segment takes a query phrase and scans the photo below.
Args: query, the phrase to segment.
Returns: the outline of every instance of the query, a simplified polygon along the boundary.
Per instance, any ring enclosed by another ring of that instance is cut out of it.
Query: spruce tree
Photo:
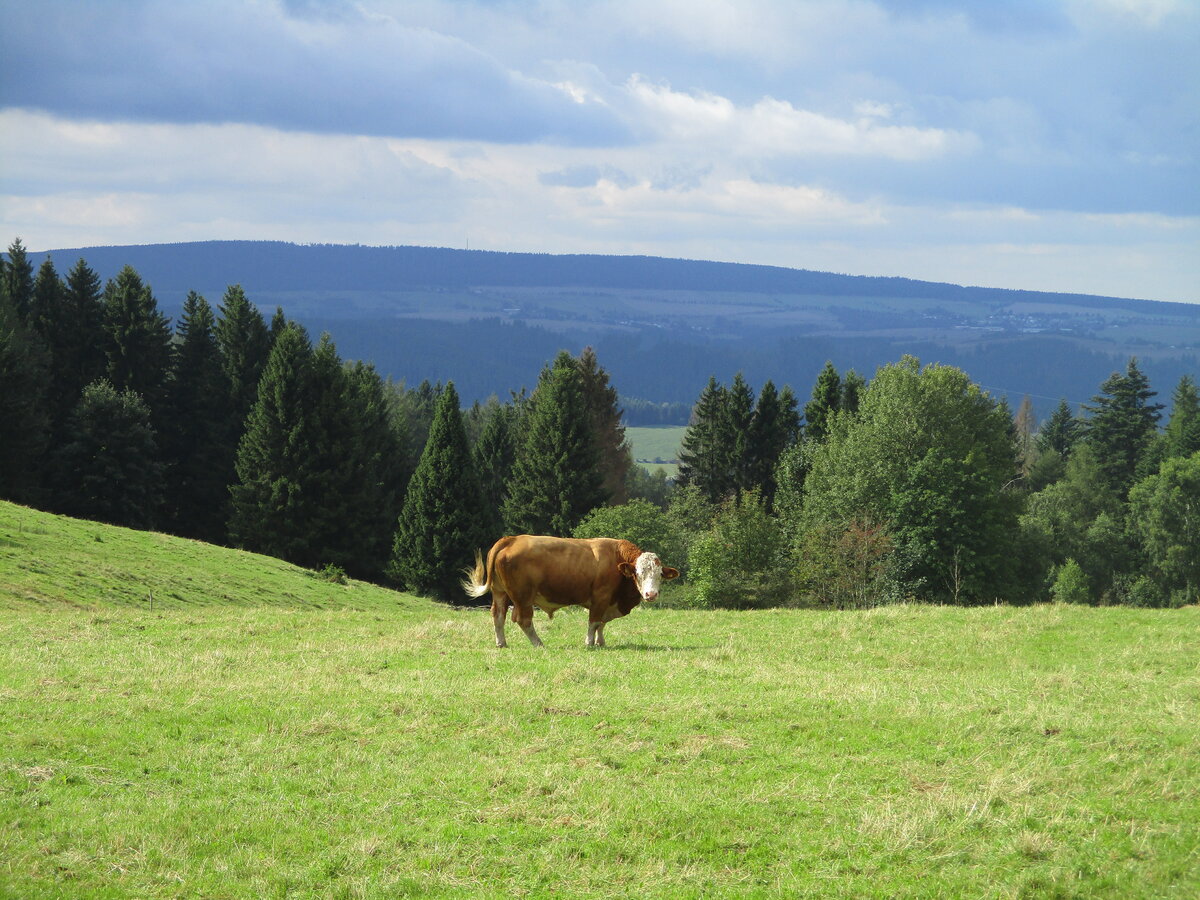
[[[250,303],[240,285],[232,285],[227,288],[220,306],[216,334],[229,391],[229,415],[232,445],[236,446],[246,423],[246,419],[256,399],[259,381],[271,350],[271,340],[261,312]]]
[[[1200,449],[1200,400],[1194,380],[1190,375],[1183,375],[1174,391],[1172,403],[1172,411],[1163,436],[1164,450],[1164,458],[1189,457]]]
[[[759,490],[762,501],[768,511],[772,510],[776,489],[775,470],[785,449],[794,442],[798,428],[799,418],[796,407],[796,398],[788,386],[781,392],[777,392],[773,382],[768,380],[760,391],[751,426],[750,456],[751,464],[751,487]]]
[[[504,509],[506,528],[511,534],[521,532],[567,536],[587,513],[605,501],[595,443],[590,432],[578,363],[565,351],[561,351],[550,366],[543,369],[522,426],[524,434],[518,446]]]
[[[1114,373],[1101,386],[1101,393],[1094,398],[1094,405],[1084,406],[1090,415],[1086,422],[1086,437],[1096,451],[1099,463],[1110,485],[1124,498],[1135,480],[1140,459],[1154,439],[1162,405],[1149,401],[1157,392],[1150,390],[1148,380],[1138,367],[1136,358],[1130,358],[1125,375]]]
[[[55,459],[56,481],[61,486],[59,509],[70,515],[136,528],[149,528],[155,526],[162,499],[162,473],[149,410],[140,395],[129,389],[119,391],[105,379],[86,386],[70,422],[67,442],[59,449]]]
[[[728,481],[727,490],[737,495],[753,487],[754,465],[751,434],[755,400],[753,392],[740,371],[735,377],[727,393],[719,426],[720,430],[719,445],[724,448],[724,463]]]
[[[1054,412],[1038,431],[1037,440],[1037,449],[1043,453],[1054,452],[1064,459],[1069,456],[1074,445],[1080,434],[1081,428],[1080,420],[1074,416],[1066,399],[1062,399]]]
[[[16,311],[7,294],[0,293],[0,498],[33,504],[38,498],[42,454],[46,447],[49,424],[45,394],[49,360],[41,342]]]
[[[307,411],[311,426],[311,457],[306,462],[311,519],[306,528],[308,539],[307,555],[312,565],[333,564],[361,575],[367,566],[360,554],[365,536],[364,519],[368,519],[369,506],[365,506],[368,476],[360,451],[364,449],[359,441],[361,416],[340,358],[329,334],[324,333],[311,357],[309,376],[310,403]]]
[[[0,267],[0,294],[7,297],[15,313],[23,323],[29,323],[33,289],[33,267],[26,250],[20,238],[16,238],[8,248],[8,259]]]
[[[450,381],[440,393],[425,448],[409,486],[395,535],[391,571],[396,580],[409,590],[448,602],[460,601],[462,594],[459,584],[462,569],[484,542],[479,516],[482,499],[463,425],[457,392]]]
[[[480,436],[473,450],[473,459],[480,482],[482,501],[480,512],[481,523],[485,533],[483,545],[489,545],[504,534],[504,521],[503,512],[508,482],[516,454],[516,423],[518,419],[516,404],[497,405],[488,409]]]
[[[225,454],[226,440],[225,431],[229,389],[216,339],[214,314],[206,299],[192,290],[185,301],[176,333],[172,370],[167,399],[168,419],[162,436],[163,454],[169,467],[166,495],[166,525],[175,533],[217,543],[224,541],[229,511],[228,495],[229,467]]]
[[[853,369],[849,369],[842,380],[841,394],[839,404],[839,410],[847,414],[854,414],[859,408],[860,398],[866,387],[866,380]]]
[[[589,346],[584,349],[578,361],[589,426],[599,459],[605,503],[617,506],[626,500],[626,479],[633,462],[630,444],[625,438],[625,427],[622,423],[622,414],[616,389],[609,384],[609,375],[599,364],[594,350]]]
[[[164,401],[170,364],[171,331],[167,317],[161,313],[151,290],[132,267],[126,265],[112,282],[106,286],[104,298],[104,330],[108,380],[117,391],[131,390],[139,395],[150,409],[153,426],[160,428],[166,417]]]
[[[804,407],[805,431],[805,440],[815,443],[823,441],[828,433],[832,416],[841,408],[842,394],[842,381],[836,369],[831,361],[827,361],[824,367],[818,376],[812,392],[812,398]]]
[[[346,403],[352,414],[354,425],[352,453],[357,461],[356,477],[351,486],[351,506],[355,514],[345,527],[351,550],[347,558],[346,570],[360,578],[379,580],[384,574],[393,547],[393,532],[403,504],[405,488],[411,474],[406,464],[406,449],[403,435],[392,418],[389,392],[383,380],[372,365],[356,362],[345,369]]]
[[[103,377],[107,363],[104,347],[104,311],[102,283],[100,277],[81,257],[66,276],[62,310],[66,324],[60,349],[61,355],[56,354],[56,365],[70,381],[72,398],[77,401],[84,386]]]
[[[236,461],[237,482],[231,486],[231,515],[229,529],[231,539],[245,548],[311,567],[319,562],[311,557],[311,525],[315,517],[311,465],[315,455],[312,415],[311,360],[313,352],[309,338],[301,327],[291,322],[278,337],[262,375],[258,395],[247,420],[247,428],[239,445]]]
[[[679,475],[677,480],[680,485],[694,485],[711,504],[722,500],[732,488],[726,464],[730,450],[723,443],[725,435],[722,427],[727,396],[727,390],[711,376],[693,408],[691,420],[681,442]]]

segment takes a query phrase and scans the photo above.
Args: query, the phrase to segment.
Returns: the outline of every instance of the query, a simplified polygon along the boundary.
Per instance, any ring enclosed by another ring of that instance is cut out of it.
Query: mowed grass
[[[270,559],[0,506],[0,897],[60,897],[1196,897],[1200,886],[1200,610],[891,607],[867,612],[637,610],[608,628],[609,647],[584,650],[585,616],[568,610],[536,621],[548,647],[536,653],[517,630],[508,651],[493,648],[487,611],[452,609],[356,583],[333,586]],[[139,597],[155,589],[155,611]]]
[[[664,469],[671,477],[677,472],[678,464],[670,461],[677,460],[682,440],[687,430],[686,426],[628,426],[624,432],[631,445],[634,459],[649,470]],[[655,459],[663,459],[665,463],[654,463]]]

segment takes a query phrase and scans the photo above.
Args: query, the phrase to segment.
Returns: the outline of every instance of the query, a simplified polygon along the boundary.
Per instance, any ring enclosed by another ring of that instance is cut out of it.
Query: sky
[[[240,0],[0,0],[0,241],[19,236],[30,250],[220,239],[439,246],[506,251],[639,254],[777,265],[862,275],[894,275],[964,284],[1200,302],[1200,0]]]

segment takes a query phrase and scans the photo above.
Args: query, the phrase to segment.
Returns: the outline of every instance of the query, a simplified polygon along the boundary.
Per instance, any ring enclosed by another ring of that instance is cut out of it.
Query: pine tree
[[[226,378],[229,385],[229,418],[235,446],[244,428],[246,419],[256,399],[259,381],[271,350],[271,342],[263,316],[249,301],[240,285],[232,285],[227,288],[220,306],[216,334]]]
[[[307,411],[311,427],[311,455],[305,466],[309,477],[305,487],[311,501],[311,518],[305,530],[308,535],[307,556],[312,566],[330,564],[360,572],[368,566],[359,555],[365,531],[363,522],[369,509],[364,507],[368,476],[361,452],[360,435],[361,417],[340,358],[329,334],[324,333],[310,359],[309,378],[310,402]]]
[[[824,367],[818,376],[812,392],[812,399],[805,405],[804,412],[805,424],[804,428],[805,440],[812,442],[822,442],[828,433],[832,416],[841,408],[842,394],[842,380],[831,361],[827,361]]]
[[[1190,375],[1184,375],[1180,380],[1173,394],[1172,411],[1163,436],[1165,458],[1188,457],[1200,449],[1200,400],[1194,380]]]
[[[511,533],[526,532],[567,536],[587,513],[605,501],[595,444],[590,431],[578,363],[564,350],[542,373],[522,426],[524,432],[514,463],[504,510],[506,529]]]
[[[85,386],[103,377],[107,363],[104,348],[104,313],[102,281],[81,257],[67,275],[63,300],[63,314],[67,323],[61,347],[61,356],[56,355],[56,365],[70,380],[72,398],[77,401]]]
[[[396,531],[391,571],[398,582],[410,590],[448,602],[461,599],[460,572],[484,541],[479,515],[482,499],[461,417],[458,395],[451,381],[440,393],[424,451],[410,483]]]
[[[494,407],[489,406],[480,436],[473,450],[473,459],[480,482],[482,501],[480,509],[480,518],[485,536],[482,544],[489,545],[504,534],[503,508],[507,494],[507,485],[515,459],[517,408],[515,404],[501,405],[497,402]]]
[[[616,389],[609,384],[609,375],[599,364],[594,350],[589,346],[584,349],[578,361],[585,405],[587,409],[588,423],[600,462],[603,491],[608,504],[619,505],[626,500],[626,479],[633,462],[630,444],[625,438],[625,428],[621,421],[622,414]]]
[[[751,434],[755,400],[753,392],[740,371],[735,377],[728,391],[723,408],[723,415],[719,422],[720,433],[718,444],[724,448],[724,462],[730,490],[735,496],[752,488],[754,479],[754,465]]]
[[[0,497],[29,504],[38,499],[40,463],[47,439],[48,422],[45,395],[48,365],[48,358],[41,342],[16,311],[6,293],[0,293],[0,424]]]
[[[346,528],[348,541],[352,551],[347,558],[346,570],[357,577],[378,580],[384,575],[392,550],[394,528],[403,505],[405,489],[411,473],[406,464],[406,449],[403,436],[392,419],[389,393],[383,380],[372,365],[356,362],[346,368],[347,407],[351,410],[354,422],[354,441],[352,451],[357,462],[356,477],[351,487],[353,518]]]
[[[775,469],[784,450],[794,442],[799,427],[799,418],[796,407],[796,399],[790,388],[785,387],[782,392],[777,392],[773,382],[768,380],[760,391],[751,426],[750,457],[751,467],[751,487],[759,491],[762,501],[768,511],[772,510],[776,490]]]
[[[226,437],[225,431],[229,389],[216,339],[214,314],[206,299],[192,290],[185,301],[176,333],[172,371],[167,398],[168,419],[162,436],[163,454],[169,465],[165,520],[168,528],[176,533],[215,543],[223,542],[229,513],[228,502],[229,464],[225,457]]]
[[[681,443],[678,483],[682,485],[695,485],[710,503],[720,502],[731,489],[726,466],[728,450],[721,442],[724,436],[721,425],[727,396],[727,390],[712,375],[694,406],[690,422]]]
[[[1053,451],[1063,458],[1068,457],[1081,432],[1081,423],[1073,414],[1066,400],[1062,399],[1052,415],[1039,429],[1037,437],[1037,449],[1044,453]]]
[[[1096,451],[1100,465],[1111,486],[1124,498],[1135,480],[1139,461],[1154,439],[1162,405],[1148,401],[1157,394],[1150,389],[1148,380],[1138,367],[1136,358],[1130,358],[1125,375],[1114,373],[1101,386],[1101,393],[1094,398],[1094,405],[1084,407],[1090,414],[1086,424],[1087,439]]]
[[[23,323],[28,323],[30,316],[33,288],[33,267],[26,250],[19,237],[8,248],[8,259],[0,268],[0,294],[7,297],[14,311]]]
[[[866,380],[853,369],[849,369],[842,380],[842,384],[839,410],[847,414],[854,414],[858,410],[861,396],[866,387]]]
[[[236,461],[237,482],[231,486],[231,516],[229,528],[230,538],[243,547],[304,565],[317,565],[319,561],[311,558],[311,524],[314,519],[311,461],[314,457],[314,426],[312,421],[311,344],[303,329],[291,322],[277,339],[263,373],[255,403],[247,419],[247,428],[239,445]]]
[[[106,286],[104,298],[104,330],[107,361],[107,379],[117,391],[131,390],[139,395],[150,409],[152,423],[158,428],[165,420],[164,400],[170,364],[171,333],[167,317],[161,313],[151,290],[132,267],[127,266]]]
[[[107,381],[101,380],[85,387],[71,420],[67,442],[58,451],[56,458],[57,480],[62,489],[60,507],[67,514],[135,528],[154,527],[162,498],[162,471],[148,407],[137,393],[129,389],[118,391]]]
[[[240,285],[231,285],[226,290],[219,308],[215,330],[227,392],[225,420],[220,454],[227,484],[237,482],[236,460],[241,442],[247,428],[249,415],[256,401],[261,377],[273,346],[264,320],[258,309],[250,303]]]

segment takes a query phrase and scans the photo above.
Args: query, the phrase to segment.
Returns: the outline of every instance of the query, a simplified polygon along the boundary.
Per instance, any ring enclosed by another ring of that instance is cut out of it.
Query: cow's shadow
[[[601,647],[591,648],[605,653],[622,652],[691,652],[715,649],[718,645],[698,645],[684,646],[662,645],[639,643],[611,643]]]

